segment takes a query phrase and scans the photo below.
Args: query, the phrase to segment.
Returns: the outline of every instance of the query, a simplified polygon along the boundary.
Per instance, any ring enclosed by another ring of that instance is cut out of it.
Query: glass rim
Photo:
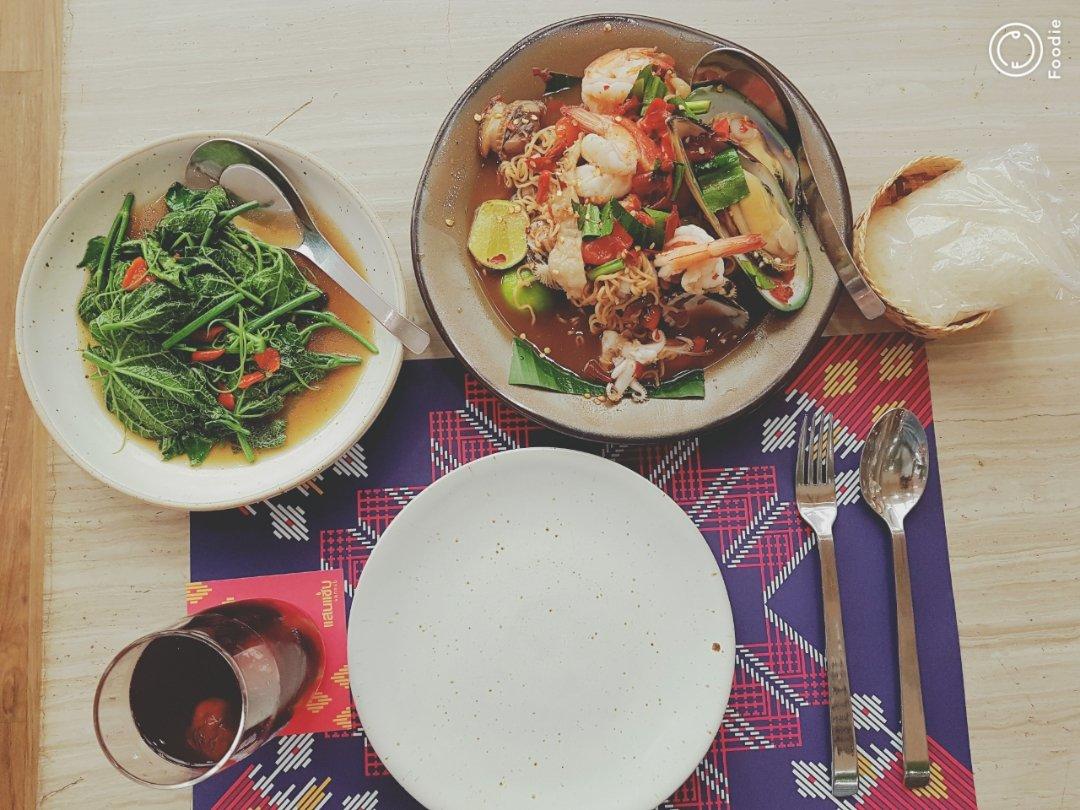
[[[248,690],[239,667],[228,651],[206,633],[181,627],[151,632],[129,643],[114,655],[99,678],[95,691],[93,706],[93,721],[95,736],[102,751],[111,764],[124,776],[141,785],[164,790],[189,788],[210,778],[225,769],[239,748],[245,729],[248,706]],[[179,636],[194,639],[207,645],[225,660],[236,678],[241,696],[240,714],[236,732],[227,752],[204,772],[190,779],[172,784],[157,783],[140,778],[129,770],[114,757],[103,737],[99,720],[101,696],[104,684],[118,663],[133,650],[158,638]]]

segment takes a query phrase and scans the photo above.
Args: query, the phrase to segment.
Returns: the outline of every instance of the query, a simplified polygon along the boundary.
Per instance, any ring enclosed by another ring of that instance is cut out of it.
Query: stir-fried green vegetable
[[[256,450],[282,445],[285,440],[285,421],[277,417],[288,395],[308,389],[336,368],[362,363],[361,357],[310,351],[307,344],[315,330],[334,327],[373,351],[377,349],[362,335],[325,309],[326,296],[303,275],[288,252],[232,225],[232,219],[258,204],[232,206],[220,186],[201,191],[176,184],[165,194],[168,211],[155,228],[138,239],[126,239],[134,197],[127,195],[107,235],[92,238],[79,265],[90,272],[77,312],[90,331],[91,343],[82,355],[98,370],[106,406],[128,430],[158,442],[164,459],[186,454],[192,466],[201,464],[215,444],[229,441],[253,461]]]

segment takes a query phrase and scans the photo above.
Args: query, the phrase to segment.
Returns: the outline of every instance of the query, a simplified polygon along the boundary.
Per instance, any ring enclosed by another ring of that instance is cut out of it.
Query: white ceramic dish
[[[703,758],[722,721],[734,669],[734,631],[726,590],[715,559],[696,527],[679,507],[651,483],[614,462],[575,451],[544,448],[504,452],[471,463],[442,478],[413,500],[386,530],[364,568],[353,602],[349,627],[349,668],[355,702],[365,731],[384,764],[415,798],[432,810],[482,810],[488,808],[652,810],[676,790]]]
[[[84,181],[57,208],[34,243],[23,270],[16,307],[15,336],[21,372],[30,400],[55,441],[82,467],[108,485],[141,499],[170,507],[198,510],[221,509],[261,500],[307,480],[329,465],[363,434],[381,410],[398,376],[403,347],[378,326],[373,338],[381,353],[370,358],[357,386],[338,412],[313,434],[248,466],[191,468],[183,458],[166,462],[142,441],[126,441],[120,424],[105,410],[97,386],[88,380],[79,351],[83,347],[75,307],[87,275],[76,267],[89,237],[106,231],[125,192],[135,192],[137,203],[155,199],[172,183],[182,179],[189,154],[202,140],[223,135],[244,140],[273,157],[305,197],[341,232],[360,257],[370,281],[398,310],[405,308],[405,288],[393,246],[371,207],[347,180],[313,156],[266,138],[226,132],[193,132],[157,141],[120,157]]]

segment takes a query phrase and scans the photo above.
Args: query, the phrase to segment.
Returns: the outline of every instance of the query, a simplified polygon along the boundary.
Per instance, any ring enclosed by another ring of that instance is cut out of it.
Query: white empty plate
[[[715,559],[697,528],[676,504],[651,483],[616,463],[581,452],[544,448],[506,452],[474,461],[439,480],[414,499],[386,529],[363,570],[352,606],[349,630],[349,667],[356,706],[371,744],[391,773],[416,799],[432,810],[478,810],[496,808],[651,810],[675,791],[703,758],[721,723],[734,670],[734,635],[729,600]]]

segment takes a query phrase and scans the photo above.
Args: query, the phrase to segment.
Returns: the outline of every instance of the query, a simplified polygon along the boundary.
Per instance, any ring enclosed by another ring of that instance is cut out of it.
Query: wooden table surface
[[[414,187],[435,130],[454,99],[491,60],[527,31],[586,9],[560,0],[519,8],[469,0],[400,3],[281,3],[196,0],[172,4],[42,0],[6,0],[0,9],[0,101],[11,135],[0,157],[2,189],[0,318],[9,339],[16,280],[29,243],[56,198],[109,159],[158,136],[193,129],[232,129],[272,135],[318,154],[352,179],[380,213],[402,257],[408,257],[408,218]],[[1075,766],[1080,720],[1080,547],[1073,533],[1080,497],[1080,308],[1036,299],[993,317],[983,328],[928,348],[978,793],[985,807],[1080,807],[1080,766]],[[126,642],[181,615],[187,567],[187,517],[115,494],[78,468],[44,438],[23,397],[10,338],[4,350],[0,535],[0,790],[11,792],[11,806],[189,806],[188,794],[137,790],[108,767],[92,738],[91,701],[95,680],[112,654]],[[987,41],[997,26],[1018,18],[1043,31],[1069,5],[1053,0],[1006,3],[743,3],[709,0],[677,3],[624,2],[619,10],[666,16],[736,40],[770,58],[797,83],[828,125],[844,160],[857,210],[892,169],[921,153],[964,155],[1024,140],[1036,141],[1075,205],[1080,205],[1077,123],[1080,112],[1080,67],[1068,52],[1080,15],[1064,16],[1063,79],[1050,81],[1042,70],[1022,80],[999,76],[988,62]],[[44,609],[41,748],[35,775],[38,626],[42,586]],[[838,331],[867,328],[845,307],[832,325]],[[424,313],[408,273],[411,313]]]

